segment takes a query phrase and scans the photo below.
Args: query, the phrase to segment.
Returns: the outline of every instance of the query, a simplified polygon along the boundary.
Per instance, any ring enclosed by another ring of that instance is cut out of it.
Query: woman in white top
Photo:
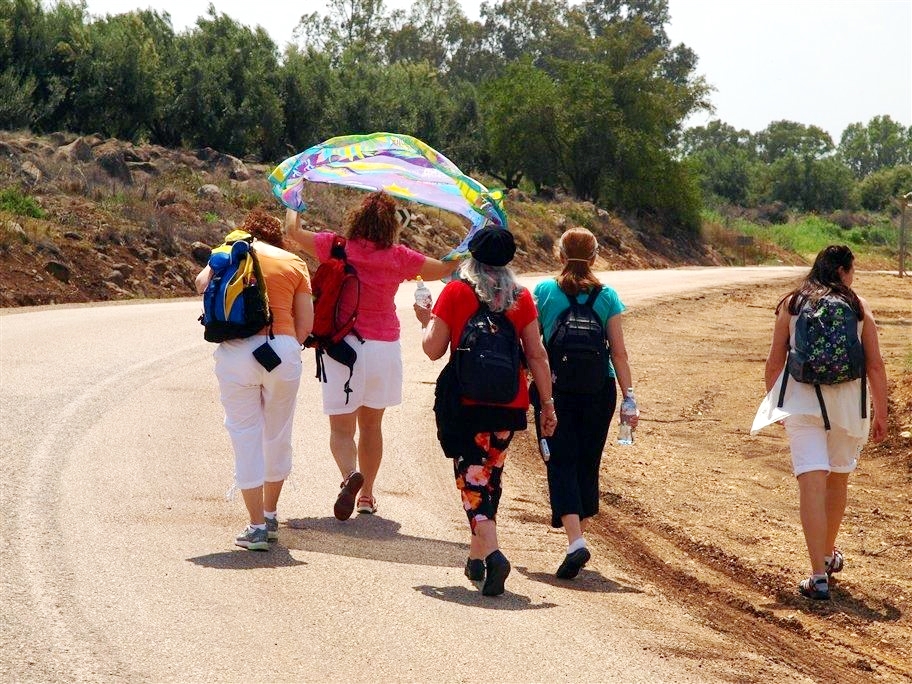
[[[788,435],[793,466],[799,487],[801,522],[811,563],[812,576],[799,583],[800,594],[813,599],[829,599],[829,575],[842,570],[844,557],[835,544],[846,506],[848,476],[856,468],[858,456],[869,435],[874,442],[881,442],[887,434],[887,383],[884,363],[880,353],[876,326],[870,306],[851,289],[854,276],[854,257],[849,247],[830,245],[818,254],[810,272],[803,282],[779,302],[771,346],[765,368],[765,382],[768,393],[755,418],[752,433],[773,422],[783,422]],[[795,349],[795,324],[802,306],[807,302],[815,304],[823,298],[836,296],[848,303],[858,320],[858,334],[864,350],[864,367],[873,409],[872,417],[863,388],[865,377],[831,385],[819,385],[820,396],[813,384],[798,382],[788,376],[787,363],[789,352]]]

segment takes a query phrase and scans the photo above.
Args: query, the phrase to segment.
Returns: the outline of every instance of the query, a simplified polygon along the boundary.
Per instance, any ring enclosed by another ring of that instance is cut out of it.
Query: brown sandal
[[[334,505],[334,515],[339,520],[346,520],[350,518],[354,510],[356,497],[363,484],[364,480],[362,474],[357,471],[353,471],[341,484],[341,488]]]

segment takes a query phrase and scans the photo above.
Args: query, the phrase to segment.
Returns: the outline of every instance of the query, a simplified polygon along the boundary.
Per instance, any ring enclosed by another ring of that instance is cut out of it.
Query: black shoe
[[[482,590],[483,596],[497,596],[504,593],[504,583],[511,570],[511,566],[509,561],[500,550],[496,550],[490,554],[485,558],[486,578]]]
[[[560,579],[572,579],[576,577],[584,566],[590,559],[591,555],[587,547],[583,547],[566,555],[564,560],[559,567],[556,573],[556,577]]]
[[[471,581],[483,581],[485,577],[485,560],[468,558],[465,567],[465,576]]]

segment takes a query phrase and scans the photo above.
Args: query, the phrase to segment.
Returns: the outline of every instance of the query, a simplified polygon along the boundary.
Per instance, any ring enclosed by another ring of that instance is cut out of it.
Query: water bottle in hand
[[[625,393],[625,397],[621,404],[619,414],[619,426],[618,445],[629,445],[633,444],[633,429],[630,423],[632,417],[637,416],[637,410],[633,388],[628,388]]]
[[[427,309],[431,308],[433,302],[433,298],[430,290],[424,282],[421,276],[417,276],[417,286],[415,292],[415,302],[417,305]]]

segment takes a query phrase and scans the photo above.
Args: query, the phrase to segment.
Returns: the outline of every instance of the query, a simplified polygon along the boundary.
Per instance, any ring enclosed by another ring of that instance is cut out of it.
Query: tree
[[[87,49],[76,59],[72,81],[72,122],[69,128],[101,132],[109,136],[135,140],[154,132],[164,103],[171,99],[170,83],[166,77],[167,51],[173,37],[169,19],[151,11],[108,16],[87,26]]]
[[[543,185],[553,184],[557,178],[557,140],[556,117],[560,106],[555,85],[547,75],[526,60],[509,66],[503,77],[488,82],[482,89],[482,97],[489,163],[486,170],[509,188],[516,187],[523,176],[528,176],[539,192]]]
[[[764,162],[771,164],[784,156],[795,155],[802,157],[821,158],[834,150],[834,145],[830,136],[827,132],[816,126],[810,126],[786,120],[771,122],[763,131],[756,134],[756,141],[759,155]]]
[[[30,92],[31,107],[24,108],[24,100],[21,94],[9,99],[3,109],[20,124],[25,120],[33,130],[40,132],[60,129],[68,119],[70,110],[71,82],[75,62],[84,48],[85,5],[81,3],[58,2],[48,10],[44,10],[39,0],[0,0],[0,72],[3,82]],[[12,124],[12,119],[7,122],[0,120],[0,126]],[[3,96],[6,100],[8,91],[4,89]]]
[[[793,154],[779,159],[764,170],[767,188],[766,195],[760,199],[767,201],[782,201],[792,207],[806,211],[829,211],[849,207],[853,184],[850,170],[836,158],[814,159],[809,156],[800,157]]]
[[[567,6],[565,0],[502,0],[491,5],[482,4],[481,14],[487,39],[493,52],[497,54],[507,63],[514,62],[523,58],[529,58],[534,62],[550,52],[550,41],[560,23]]]
[[[399,61],[426,62],[441,72],[446,70],[448,62],[459,45],[463,36],[467,20],[459,5],[448,0],[415,0],[409,12],[408,19],[402,26],[391,31],[385,39],[387,58],[390,63]]]
[[[189,144],[210,146],[236,155],[255,154],[265,158],[273,158],[284,151],[280,143],[284,129],[283,109],[279,96],[281,89],[276,46],[262,28],[252,30],[239,24],[210,5],[207,18],[200,18],[195,28],[177,39],[176,95],[169,111]]]
[[[912,165],[898,165],[872,172],[859,182],[857,187],[858,201],[863,208],[873,211],[883,211],[895,209],[897,199],[912,190]]]
[[[912,164],[912,126],[907,129],[887,116],[876,116],[865,126],[860,123],[853,123],[846,128],[841,137],[838,152],[857,178],[863,178],[872,172],[902,164]]]
[[[280,72],[281,92],[285,125],[284,141],[292,155],[336,134],[329,115],[331,100],[339,88],[337,76],[333,70],[328,55],[309,48],[303,51],[295,46],[288,46]]]
[[[718,197],[732,203],[743,205],[747,203],[751,184],[755,171],[757,157],[751,133],[746,130],[739,130],[718,120],[713,120],[706,126],[694,127],[684,132],[679,147],[692,167],[698,174],[704,195],[708,198]]]

